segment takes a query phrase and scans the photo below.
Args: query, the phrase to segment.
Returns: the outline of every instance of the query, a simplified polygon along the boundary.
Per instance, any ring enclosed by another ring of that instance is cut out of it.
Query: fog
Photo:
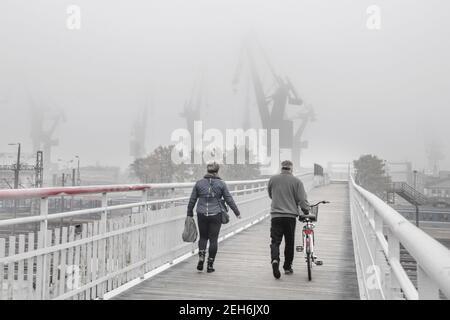
[[[427,168],[426,141],[441,142],[445,157],[440,167],[450,169],[450,125],[450,43],[450,1],[375,1],[225,0],[187,0],[107,1],[103,0],[43,1],[1,0],[0,7],[0,152],[14,152],[9,142],[21,142],[25,151],[31,151],[30,124],[30,95],[37,104],[63,108],[66,120],[56,128],[55,135],[60,144],[53,149],[53,160],[79,155],[84,164],[100,164],[127,167],[132,160],[129,150],[131,128],[140,108],[150,102],[146,149],[150,151],[160,144],[169,144],[172,130],[185,127],[185,121],[180,115],[185,101],[190,97],[193,85],[202,72],[209,107],[203,110],[205,126],[223,129],[240,127],[243,120],[242,102],[233,92],[231,84],[238,60],[243,37],[250,32],[255,34],[278,72],[289,76],[304,101],[314,107],[317,120],[307,125],[304,135],[310,146],[302,152],[304,165],[334,161],[350,161],[365,153],[371,153],[390,161],[412,161],[415,168]],[[68,30],[66,8],[72,3],[81,7],[81,29]],[[367,29],[367,7],[373,3],[381,8],[381,30]],[[252,124],[258,125],[259,115],[254,104],[251,110]]]

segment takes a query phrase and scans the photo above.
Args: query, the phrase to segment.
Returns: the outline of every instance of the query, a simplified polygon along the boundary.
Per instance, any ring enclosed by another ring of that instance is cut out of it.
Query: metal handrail
[[[153,205],[157,204],[170,203],[183,200],[188,200],[190,197],[178,197],[176,198],[162,199],[142,201],[123,204],[113,205],[109,205],[105,207],[100,207],[85,209],[49,214],[44,216],[40,215],[8,219],[0,220],[0,227],[18,224],[22,224],[40,222],[47,220],[48,221],[78,216],[87,215],[106,212],[104,210],[110,211],[124,209],[130,209],[136,207]],[[229,193],[238,193],[254,191],[260,191],[266,188],[266,186],[256,188],[249,188],[238,190],[234,190]]]
[[[450,297],[450,250],[423,231],[415,226],[411,223],[399,213],[376,196],[355,183],[353,177],[350,177],[350,184],[354,191],[356,191],[366,203],[361,205],[366,212],[372,229],[377,236],[377,240],[389,263],[395,276],[407,298],[418,299],[438,296],[439,289],[448,297]],[[409,278],[405,279],[406,274],[404,270],[400,270],[399,258],[391,253],[399,249],[392,247],[391,243],[401,243],[416,261],[418,265],[418,290],[414,291],[415,289]],[[385,240],[383,232],[383,226],[388,227],[388,241]]]
[[[22,250],[26,235],[18,235],[19,249],[10,251],[5,255],[5,239],[0,239],[0,267],[7,266],[8,273],[4,279],[1,267],[0,271],[0,298],[21,293],[23,288],[31,298],[45,299],[51,296],[55,298],[69,298],[83,292],[89,298],[89,288],[93,288],[92,296],[102,298],[106,291],[137,277],[160,265],[192,250],[193,246],[182,242],[180,235],[185,216],[185,208],[174,204],[189,198],[183,194],[174,195],[170,198],[148,200],[148,190],[164,189],[191,188],[195,183],[168,183],[159,184],[100,186],[6,190],[0,191],[0,199],[35,198],[39,199],[40,205],[39,215],[10,219],[0,220],[0,226],[36,222],[40,223],[39,232],[28,234],[28,241],[37,242],[36,247],[28,246],[26,251]],[[269,198],[264,191],[267,187],[268,178],[255,180],[229,181],[226,185],[239,187],[229,192],[239,195],[235,202],[247,210],[242,220],[235,219],[222,229],[226,232],[235,232],[245,224],[267,216]],[[89,194],[101,194],[101,207],[49,214],[48,209],[48,197],[67,195],[86,195]],[[85,223],[80,239],[74,238],[74,226],[48,230],[49,221],[70,217],[88,215],[93,213],[100,214],[100,219],[92,223]],[[94,278],[84,279],[83,285],[78,288],[67,287],[65,276],[71,269],[65,270],[66,266],[80,266]],[[141,194],[134,203],[116,204],[108,204],[108,194],[116,192],[135,192],[140,190]],[[18,285],[23,276],[15,277],[15,269],[23,271],[25,263],[28,267],[33,263],[37,268],[27,268],[28,276],[36,274],[35,289],[30,285],[23,287]],[[136,208],[138,212],[133,212],[124,219],[110,215],[114,210]],[[311,188],[318,183],[310,172],[299,175],[306,178],[305,188]],[[155,204],[173,204],[153,210],[148,207]],[[10,236],[8,247],[14,249],[15,236]],[[87,257],[76,251],[88,247]],[[116,239],[127,239],[125,244],[120,242],[116,248]],[[57,276],[58,263],[62,265],[61,276]],[[2,290],[2,281],[6,281],[8,290]],[[75,257],[84,257],[85,261],[74,261]],[[109,279],[115,279],[115,284],[108,283]],[[53,262],[61,255],[61,261]],[[129,241],[135,241],[131,247]],[[55,287],[56,293],[51,292]]]
[[[15,189],[10,189],[0,190],[0,200],[11,199],[40,198],[44,198],[58,196],[63,196],[91,194],[110,193],[123,192],[142,191],[151,189],[156,190],[182,188],[189,188],[194,186],[196,182],[187,182],[183,183],[165,183],[143,184],[106,185],[92,186],[60,187],[37,188]],[[268,179],[258,179],[256,180],[228,181],[227,185],[232,186],[246,184],[251,184],[264,183],[268,181]],[[311,173],[301,174],[300,176],[309,175]]]

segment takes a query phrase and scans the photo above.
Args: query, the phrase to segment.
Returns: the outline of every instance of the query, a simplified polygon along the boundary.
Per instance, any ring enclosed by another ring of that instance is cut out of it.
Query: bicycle
[[[300,215],[298,220],[306,224],[302,227],[302,240],[303,238],[302,246],[297,246],[296,249],[297,252],[305,252],[305,257],[307,265],[308,275],[308,280],[311,281],[312,279],[312,266],[313,262],[316,266],[323,265],[323,261],[317,259],[317,258],[314,254],[314,230],[315,226],[312,222],[317,222],[318,216],[318,208],[320,204],[324,204],[331,203],[328,201],[322,201],[310,206],[310,211],[308,215]]]

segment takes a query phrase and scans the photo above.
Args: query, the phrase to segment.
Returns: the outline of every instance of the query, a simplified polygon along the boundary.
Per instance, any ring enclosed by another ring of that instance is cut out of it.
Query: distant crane
[[[136,118],[132,129],[130,147],[130,155],[135,159],[141,158],[145,156],[146,152],[146,138],[148,122],[148,103],[140,109]]]
[[[441,141],[434,139],[426,142],[425,148],[426,148],[427,157],[429,170],[434,176],[438,176],[439,174],[439,163],[443,160],[445,159],[445,155],[443,151],[443,146],[441,142]]]
[[[54,137],[56,129],[60,123],[66,121],[64,111],[58,108],[43,107],[43,106],[37,104],[35,100],[29,94],[31,117],[31,130],[30,135],[32,140],[33,152],[36,153],[41,149],[45,155],[43,167],[51,170],[52,163],[51,162],[52,148],[59,145],[59,140]]]
[[[307,142],[300,139],[308,122],[315,120],[314,112],[311,106],[306,107],[289,78],[278,75],[261,46],[254,38],[247,38],[243,43],[233,82],[234,91],[236,92],[243,72],[243,67],[247,63],[254,90],[256,101],[260,116],[262,127],[270,132],[271,129],[279,129],[280,148],[286,148],[292,150],[292,159],[297,169],[300,167],[300,156],[301,148],[307,147]],[[262,78],[256,64],[256,51],[259,55],[265,65],[268,69],[272,80],[272,84],[269,89],[264,89]],[[285,108],[289,105],[302,106],[302,110],[291,116],[287,116]],[[294,120],[300,120],[299,127],[294,130]],[[271,142],[269,133],[268,144],[268,148],[270,151]]]
[[[184,105],[183,110],[180,114],[186,121],[187,130],[189,131],[192,138],[194,133],[194,122],[201,120],[202,107],[207,106],[207,101],[205,97],[204,80],[203,73],[201,73],[199,77],[195,82],[192,89],[189,99],[185,101]]]

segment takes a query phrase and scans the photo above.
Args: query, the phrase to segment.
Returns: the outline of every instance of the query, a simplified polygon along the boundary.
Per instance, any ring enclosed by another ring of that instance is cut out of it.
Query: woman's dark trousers
[[[220,230],[222,223],[220,214],[207,216],[202,214],[198,214],[198,224],[200,236],[199,245],[199,250],[204,251],[206,250],[208,239],[209,241],[209,258],[214,259],[216,255],[218,247],[218,238]]]

